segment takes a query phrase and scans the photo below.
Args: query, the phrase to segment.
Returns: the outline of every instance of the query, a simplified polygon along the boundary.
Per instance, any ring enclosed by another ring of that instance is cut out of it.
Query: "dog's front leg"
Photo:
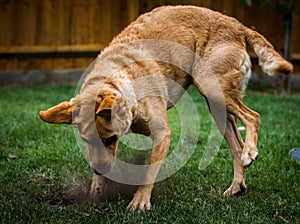
[[[160,115],[157,119],[152,119],[150,124],[151,130],[151,137],[153,140],[153,146],[148,168],[147,169],[145,177],[144,185],[140,185],[137,191],[134,196],[133,200],[130,203],[127,208],[130,210],[149,210],[151,207],[150,199],[155,180],[158,173],[161,165],[168,151],[169,146],[171,137],[171,132],[168,126],[167,120],[167,116],[165,113],[162,118]]]

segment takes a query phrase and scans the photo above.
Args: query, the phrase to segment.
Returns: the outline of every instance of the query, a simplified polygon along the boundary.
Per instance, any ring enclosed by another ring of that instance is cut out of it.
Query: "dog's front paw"
[[[137,210],[140,211],[150,210],[151,206],[150,199],[151,196],[146,194],[139,194],[139,192],[137,192],[134,197],[133,199],[127,207],[128,210],[133,211]]]

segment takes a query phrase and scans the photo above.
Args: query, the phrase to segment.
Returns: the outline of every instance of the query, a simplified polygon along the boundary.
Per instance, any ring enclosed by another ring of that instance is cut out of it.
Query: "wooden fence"
[[[0,71],[43,69],[85,68],[110,41],[110,40],[141,13],[149,11],[155,7],[162,5],[187,4],[207,7],[235,17],[248,26],[254,28],[267,37],[273,44],[278,51],[282,50],[283,34],[283,28],[282,19],[277,10],[279,0],[274,0],[273,7],[255,5],[251,8],[241,5],[239,0],[143,0],[0,0]],[[294,25],[292,59],[300,60],[300,14],[300,9],[299,4],[294,16]]]

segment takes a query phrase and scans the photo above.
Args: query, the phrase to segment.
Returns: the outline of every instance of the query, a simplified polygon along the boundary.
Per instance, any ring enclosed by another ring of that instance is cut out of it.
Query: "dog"
[[[214,119],[230,148],[234,166],[234,175],[232,184],[223,195],[236,195],[244,192],[246,188],[245,181],[246,168],[257,158],[258,154],[257,146],[260,117],[258,113],[248,108],[241,102],[246,86],[251,74],[251,65],[250,58],[246,50],[247,44],[252,48],[258,57],[260,66],[265,73],[272,75],[279,72],[284,73],[292,73],[293,65],[285,60],[276,52],[271,44],[259,33],[248,28],[235,19],[209,9],[192,6],[162,6],[140,16],[120,33],[112,41],[99,55],[92,70],[87,76],[81,88],[80,93],[69,101],[63,102],[45,111],[40,111],[39,115],[42,120],[55,124],[71,124],[78,128],[81,138],[86,142],[90,160],[90,166],[97,176],[111,171],[115,164],[118,142],[121,136],[131,132],[150,136],[153,142],[148,168],[144,177],[145,181],[138,188],[132,200],[128,206],[128,210],[149,210],[151,206],[150,199],[155,180],[161,165],[167,154],[172,134],[168,122],[166,111],[177,102],[188,87],[193,84],[206,100],[209,108]],[[237,126],[237,120],[241,121],[246,131],[245,140],[242,139]],[[218,113],[224,107],[224,114]]]

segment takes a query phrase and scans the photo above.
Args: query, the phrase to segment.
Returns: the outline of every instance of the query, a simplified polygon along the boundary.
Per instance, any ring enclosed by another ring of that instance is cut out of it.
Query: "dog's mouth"
[[[104,145],[107,147],[114,146],[118,140],[118,136],[117,135],[113,135],[113,136],[107,138],[103,138],[102,140]]]
[[[103,176],[110,172],[111,169],[106,169],[106,170],[102,168],[101,172],[99,169],[99,171],[96,169],[92,169],[93,173],[99,176]]]
[[[93,169],[93,172],[97,175],[103,175],[96,170],[96,169]]]
[[[104,175],[108,173],[112,170],[113,164],[102,164],[100,165],[95,167],[91,167],[91,168],[96,175]]]

